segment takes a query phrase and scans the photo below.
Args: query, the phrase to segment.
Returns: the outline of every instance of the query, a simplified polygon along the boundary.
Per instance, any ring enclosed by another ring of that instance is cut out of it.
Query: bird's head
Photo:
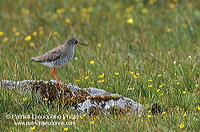
[[[79,42],[76,38],[70,37],[69,37],[66,42],[66,44],[70,45],[74,45],[78,44],[85,45],[87,46],[88,45],[81,42]]]

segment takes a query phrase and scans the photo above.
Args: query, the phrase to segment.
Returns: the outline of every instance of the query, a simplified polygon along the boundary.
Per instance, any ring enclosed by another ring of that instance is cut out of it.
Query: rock
[[[20,94],[21,93],[22,94],[27,93],[32,94],[33,91],[36,92],[37,97],[40,98],[48,98],[48,99],[52,104],[56,105],[57,103],[72,110],[72,112],[77,112],[81,114],[85,114],[92,115],[99,114],[97,113],[102,112],[105,114],[111,114],[115,113],[126,114],[142,114],[144,110],[145,107],[129,98],[121,96],[122,95],[108,93],[104,90],[96,88],[90,87],[92,88],[80,88],[77,86],[69,84],[65,84],[66,87],[60,88],[56,81],[55,80],[45,81],[39,80],[41,81],[31,80],[16,81],[6,80],[1,80],[1,87],[4,88],[12,89],[17,88]]]

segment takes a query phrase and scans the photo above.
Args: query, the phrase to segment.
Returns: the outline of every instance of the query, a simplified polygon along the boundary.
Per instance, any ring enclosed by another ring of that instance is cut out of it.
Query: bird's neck
[[[76,45],[70,44],[71,45],[67,44],[65,45],[68,50],[73,51],[74,51],[74,46]]]

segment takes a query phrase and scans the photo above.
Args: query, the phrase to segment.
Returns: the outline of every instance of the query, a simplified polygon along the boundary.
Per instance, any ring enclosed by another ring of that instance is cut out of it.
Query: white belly
[[[73,55],[69,56],[62,58],[55,60],[57,61],[47,62],[43,62],[41,63],[49,67],[61,67],[67,64],[73,57]]]

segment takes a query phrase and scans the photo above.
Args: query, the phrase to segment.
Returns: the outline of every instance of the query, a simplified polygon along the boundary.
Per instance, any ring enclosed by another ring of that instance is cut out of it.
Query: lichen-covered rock
[[[80,88],[76,86],[69,84],[65,84],[66,87],[64,87],[60,88],[60,87],[55,80],[47,81],[42,81],[28,80],[18,81],[2,80],[1,83],[1,87],[4,88],[18,88],[20,93],[28,92],[29,93],[36,92],[37,97],[40,98],[48,98],[48,99],[51,103],[56,105],[59,104],[65,107],[72,108],[70,109],[74,112],[79,112],[77,113],[92,115],[100,113],[98,112],[102,112],[105,114],[119,113],[124,114],[142,114],[144,108],[145,107],[129,98],[127,98],[117,94],[113,94],[109,93],[104,90],[96,88]]]

